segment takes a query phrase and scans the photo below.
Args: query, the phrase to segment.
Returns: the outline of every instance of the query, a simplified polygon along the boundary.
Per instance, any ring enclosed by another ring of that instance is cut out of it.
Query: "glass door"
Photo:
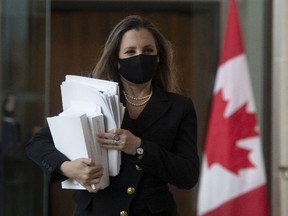
[[[48,99],[47,90],[49,75],[49,40],[50,0],[0,0],[1,23],[0,46],[0,99],[2,108],[0,115],[1,120],[0,129],[0,215],[34,216],[47,215],[47,184],[40,168],[29,159],[27,157],[25,153],[25,145],[32,135],[39,127],[43,125],[47,110]]]

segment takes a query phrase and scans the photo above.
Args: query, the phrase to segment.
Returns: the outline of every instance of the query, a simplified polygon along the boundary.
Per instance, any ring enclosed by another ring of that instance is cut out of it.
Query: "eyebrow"
[[[130,46],[128,47],[124,47],[123,50],[135,49],[137,47]]]
[[[123,50],[136,49],[136,47],[134,46],[130,46],[128,47],[124,47]],[[142,48],[157,48],[151,44],[149,45],[147,45]]]

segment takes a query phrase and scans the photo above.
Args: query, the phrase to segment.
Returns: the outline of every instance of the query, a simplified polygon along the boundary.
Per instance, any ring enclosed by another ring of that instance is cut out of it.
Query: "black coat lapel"
[[[162,117],[169,110],[171,106],[166,94],[163,90],[158,87],[154,87],[153,92],[153,94],[150,100],[147,104],[145,108],[139,116],[137,120],[137,124],[142,126],[141,127],[141,131],[145,131],[147,129]]]
[[[133,128],[133,125],[128,113],[126,109],[125,113],[121,128],[127,129],[133,132],[135,130],[139,133],[141,134],[157,121],[170,109],[171,105],[166,94],[161,88],[156,85],[153,85],[153,93],[151,98],[142,112],[137,119],[137,125],[141,126],[137,128]],[[123,102],[123,103],[125,107],[125,100],[123,95],[121,91],[121,98]]]

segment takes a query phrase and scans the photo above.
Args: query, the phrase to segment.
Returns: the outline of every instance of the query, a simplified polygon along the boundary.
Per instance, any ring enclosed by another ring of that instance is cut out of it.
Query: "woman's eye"
[[[135,53],[135,51],[133,50],[128,50],[124,53],[130,55],[131,55]]]
[[[154,50],[150,48],[147,49],[146,50],[145,48],[144,53],[149,54],[154,52]]]

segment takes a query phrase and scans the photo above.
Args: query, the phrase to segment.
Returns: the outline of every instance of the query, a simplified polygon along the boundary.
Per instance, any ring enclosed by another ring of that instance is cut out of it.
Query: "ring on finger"
[[[119,141],[120,140],[120,136],[117,134],[115,134],[112,139],[115,141]]]

